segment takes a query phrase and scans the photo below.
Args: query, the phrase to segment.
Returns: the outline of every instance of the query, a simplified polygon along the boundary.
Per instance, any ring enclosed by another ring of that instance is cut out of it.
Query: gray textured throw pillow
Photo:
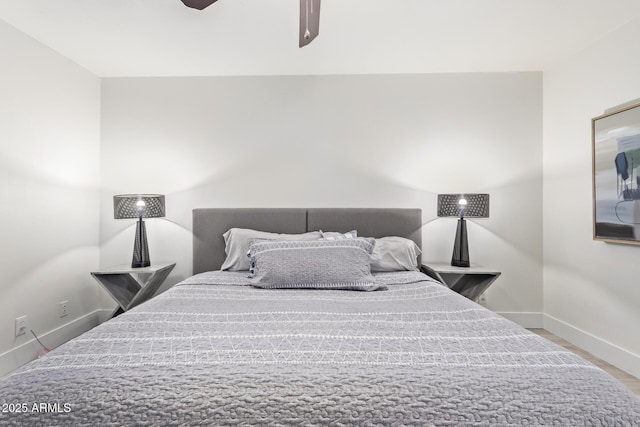
[[[249,249],[249,239],[255,238],[285,240],[316,240],[320,239],[321,235],[318,231],[299,234],[281,234],[241,228],[232,228],[224,233],[226,258],[220,270],[239,271],[249,270],[249,260],[246,255]]]
[[[269,289],[283,288],[294,289],[314,289],[359,290],[365,291],[384,290],[386,286],[377,284],[371,274],[369,258],[375,243],[374,239],[352,238],[354,239],[307,241],[256,241],[250,245],[250,257],[254,271],[253,286]]]
[[[344,233],[336,232],[324,232],[321,230],[319,230],[320,235],[321,233],[321,238],[327,240],[334,240],[349,239],[358,237],[357,232],[357,230],[352,230]]]

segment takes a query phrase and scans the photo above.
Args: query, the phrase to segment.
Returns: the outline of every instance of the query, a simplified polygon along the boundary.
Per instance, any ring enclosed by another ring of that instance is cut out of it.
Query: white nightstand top
[[[104,274],[116,274],[139,273],[153,273],[159,270],[161,270],[170,266],[175,266],[175,263],[154,263],[148,267],[132,268],[130,264],[125,264],[102,268],[93,273]]]
[[[470,267],[459,267],[453,266],[447,263],[437,262],[424,262],[423,260],[422,265],[427,267],[439,273],[464,274],[492,274],[499,275],[502,273],[495,269],[472,263]]]

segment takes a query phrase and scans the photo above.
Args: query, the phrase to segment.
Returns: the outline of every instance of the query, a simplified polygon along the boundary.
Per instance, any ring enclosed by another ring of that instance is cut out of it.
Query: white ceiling
[[[175,76],[409,73],[448,72],[540,71],[589,46],[605,35],[640,15],[640,0],[322,0],[320,34],[312,44],[302,49],[298,48],[298,0],[220,0],[203,11],[186,8],[179,0],[0,0],[0,18],[99,76]]]

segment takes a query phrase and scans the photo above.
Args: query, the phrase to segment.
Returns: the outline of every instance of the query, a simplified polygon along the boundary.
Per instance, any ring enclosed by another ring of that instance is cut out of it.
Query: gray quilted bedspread
[[[90,331],[24,367],[0,383],[0,425],[153,425],[481,425],[640,426],[640,401],[610,376],[595,366],[458,295],[417,272],[380,274],[375,279],[389,286],[387,291],[369,292],[314,290],[266,290],[249,287],[242,274],[214,272],[195,276],[158,297]]]

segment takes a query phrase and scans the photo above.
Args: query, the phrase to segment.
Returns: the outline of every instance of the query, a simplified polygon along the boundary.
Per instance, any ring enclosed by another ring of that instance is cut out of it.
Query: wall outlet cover
[[[60,310],[59,315],[61,318],[67,316],[68,314],[68,307],[69,303],[66,299],[65,301],[60,302]]]
[[[22,316],[15,319],[15,336],[17,337],[25,334],[28,330],[28,316],[24,315],[26,316]]]

